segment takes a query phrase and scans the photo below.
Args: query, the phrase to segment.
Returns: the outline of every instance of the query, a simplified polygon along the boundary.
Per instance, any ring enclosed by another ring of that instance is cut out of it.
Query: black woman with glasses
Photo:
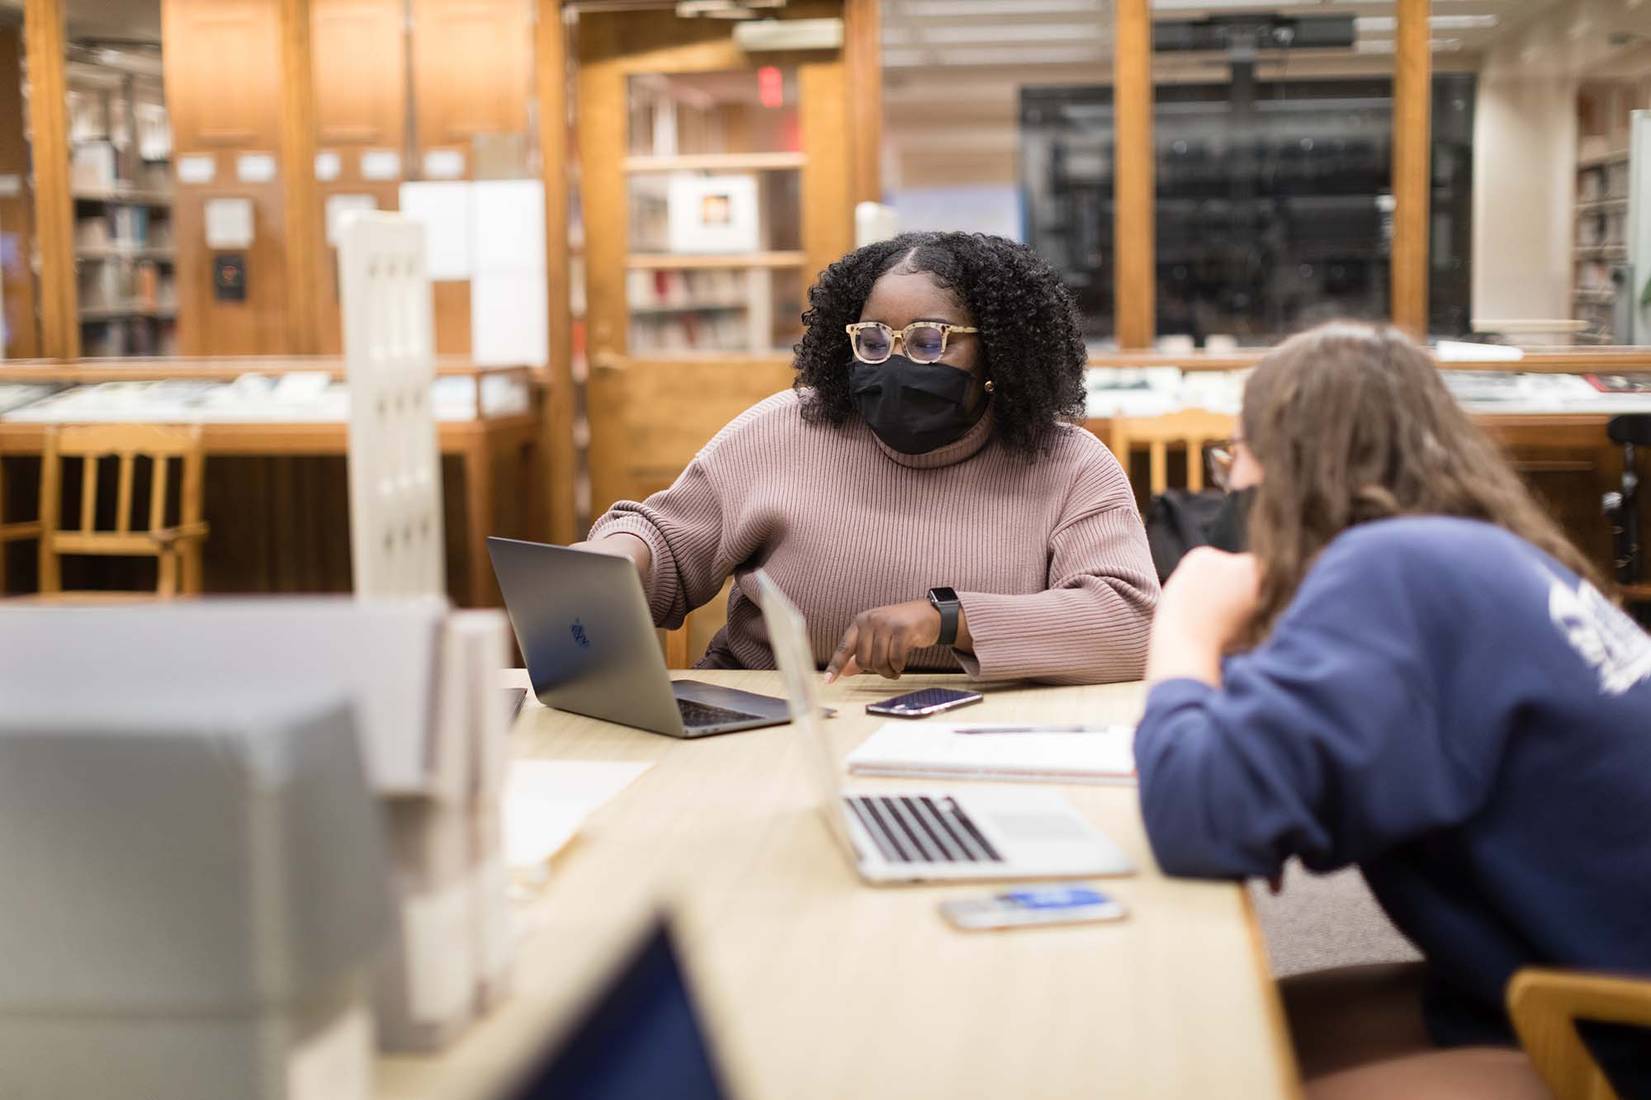
[[[1159,587],[1128,478],[1102,443],[1071,422],[1083,412],[1085,351],[1071,296],[1050,267],[1031,250],[1002,238],[963,233],[920,233],[867,245],[829,266],[812,287],[793,388],[745,411],[708,443],[672,486],[643,502],[621,502],[597,521],[582,549],[629,557],[637,566],[657,624],[673,628],[735,577],[726,624],[703,657],[701,667],[773,668],[752,574],[761,565],[805,613],[817,662],[831,679],[866,671],[897,679],[904,671],[964,672],[983,679],[1083,683],[1138,679]]]

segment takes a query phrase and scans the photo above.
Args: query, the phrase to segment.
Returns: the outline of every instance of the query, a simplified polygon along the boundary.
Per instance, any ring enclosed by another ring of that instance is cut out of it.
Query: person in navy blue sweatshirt
[[[1157,860],[1168,874],[1211,877],[1276,876],[1291,857],[1318,872],[1357,864],[1388,916],[1420,949],[1426,962],[1403,968],[1351,968],[1284,991],[1309,1097],[1548,1096],[1531,1062],[1516,1047],[1504,1006],[1508,982],[1522,967],[1547,966],[1651,977],[1651,639],[1598,589],[1592,569],[1530,496],[1495,447],[1455,403],[1426,354],[1394,329],[1335,322],[1292,338],[1261,361],[1246,387],[1233,485],[1255,487],[1248,555],[1194,550],[1165,585],[1148,653],[1150,692],[1135,744],[1143,819]],[[1619,1026],[1584,1032],[1622,1097],[1651,1097],[1651,1032]]]

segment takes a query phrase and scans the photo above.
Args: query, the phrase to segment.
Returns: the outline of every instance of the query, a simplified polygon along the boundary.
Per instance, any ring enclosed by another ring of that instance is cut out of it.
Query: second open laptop
[[[785,723],[790,719],[787,701],[692,680],[670,680],[636,569],[627,558],[491,536],[487,547],[536,696],[547,706],[672,736],[688,738]]]
[[[979,879],[1030,879],[1126,874],[1135,870],[1126,856],[1104,835],[1082,818],[1059,792],[1029,788],[996,788],[900,790],[844,788],[838,759],[822,721],[815,688],[817,674],[802,615],[764,571],[757,572],[760,599],[770,641],[787,690],[792,719],[811,744],[811,765],[827,824],[863,880],[878,883]]]

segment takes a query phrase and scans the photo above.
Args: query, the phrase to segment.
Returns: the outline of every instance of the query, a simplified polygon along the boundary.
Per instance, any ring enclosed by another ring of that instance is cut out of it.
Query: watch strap
[[[950,647],[956,643],[961,607],[960,601],[955,598],[941,598],[935,589],[931,589],[928,594],[928,599],[940,614],[941,624],[937,644]]]

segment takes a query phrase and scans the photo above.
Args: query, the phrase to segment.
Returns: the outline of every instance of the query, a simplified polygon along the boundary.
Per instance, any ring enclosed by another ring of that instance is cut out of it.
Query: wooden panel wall
[[[402,148],[406,118],[404,0],[310,0],[317,142],[319,150],[352,150],[364,147]],[[352,162],[346,169],[359,170]]]
[[[851,100],[849,136],[852,146],[852,201],[857,202],[882,202],[881,159],[883,116],[880,0],[844,0],[844,61],[849,95]]]
[[[361,173],[361,152],[380,148],[405,153],[407,114],[405,0],[310,0],[312,69],[315,104],[316,153],[337,156],[339,170],[336,179],[316,181],[318,211],[311,231],[317,244],[314,269],[318,348],[324,355],[343,353],[336,248],[325,239],[325,207],[333,195],[369,195],[381,210],[398,209],[399,181],[365,180]],[[467,340],[460,353],[470,351]]]
[[[287,319],[287,256],[282,175],[294,167],[281,162],[282,47],[281,0],[162,0],[166,99],[173,129],[175,162],[190,155],[209,156],[215,163],[211,184],[177,184],[173,215],[179,302],[178,338],[181,355],[277,354],[293,351]],[[205,202],[218,197],[250,197],[255,209],[254,245],[245,251],[248,294],[243,302],[219,302],[213,291],[213,254],[205,247]],[[237,159],[248,152],[277,158],[277,179],[265,182],[239,180]]]
[[[536,23],[536,64],[539,135],[545,193],[548,337],[548,375],[541,449],[547,473],[549,536],[560,544],[578,539],[575,492],[576,450],[573,435],[575,387],[572,371],[573,346],[570,289],[570,184],[568,164],[571,143],[568,104],[567,35],[560,0],[538,0]]]
[[[1431,156],[1431,105],[1430,0],[1396,0],[1397,26],[1395,46],[1394,121],[1392,166],[1395,203],[1391,263],[1391,315],[1394,324],[1419,338],[1426,336],[1428,324],[1428,251]]]
[[[1151,64],[1151,19],[1148,0],[1119,0],[1115,7],[1115,39],[1114,268],[1116,336],[1121,349],[1152,347],[1155,333],[1155,286],[1153,99]]]
[[[790,386],[793,376],[790,360],[783,357],[730,358],[726,361],[636,361],[614,355],[593,359],[588,389],[589,416],[593,425],[601,424],[604,430],[593,433],[590,457],[593,515],[599,515],[619,499],[641,499],[670,484],[705,443],[730,420],[755,403]]]
[[[435,149],[461,150],[469,163],[474,135],[526,133],[528,126],[528,102],[533,90],[531,12],[526,0],[412,0],[412,54],[417,148],[420,155]]]
[[[799,65],[798,76],[802,146],[807,159],[801,174],[802,247],[808,262],[804,272],[805,286],[812,284],[820,271],[854,248],[853,156],[847,137],[849,130],[849,96],[845,86],[843,61],[837,60]]]
[[[34,251],[33,215],[28,146],[24,126],[22,92],[22,28],[18,26],[0,27],[0,179],[7,183],[0,191],[0,288],[5,336],[4,357],[10,359],[35,357],[40,354],[39,327],[30,258]]]
[[[288,351],[298,354],[315,354],[318,350],[318,289],[313,273],[323,246],[318,232],[321,214],[313,168],[315,156],[315,116],[311,46],[311,0],[280,0],[282,97],[281,106],[281,161],[288,168],[281,175],[286,226],[287,314]]]

